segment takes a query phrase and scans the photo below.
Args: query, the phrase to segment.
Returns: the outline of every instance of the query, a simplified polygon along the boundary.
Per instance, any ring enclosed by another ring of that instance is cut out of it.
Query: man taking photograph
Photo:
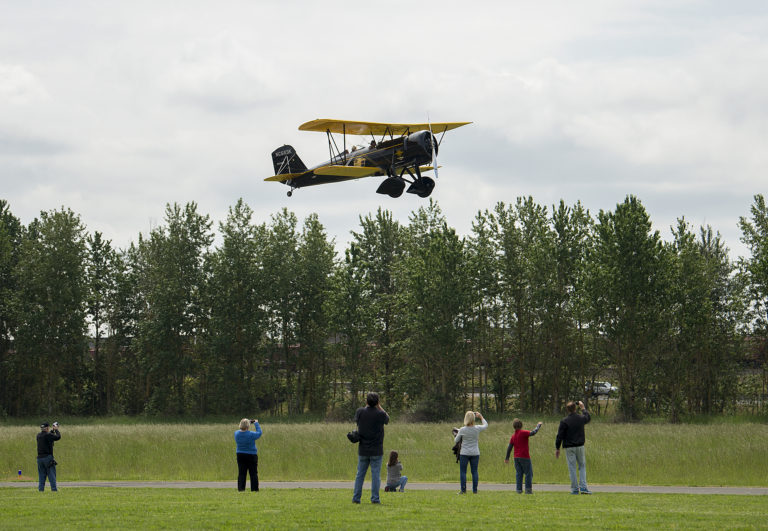
[[[46,477],[50,482],[50,487],[53,492],[57,492],[56,471],[56,461],[54,460],[53,451],[54,442],[60,440],[61,436],[58,427],[58,422],[54,422],[52,430],[47,422],[41,423],[41,431],[37,436],[37,462],[39,477],[39,482],[38,491],[43,492],[45,487]]]

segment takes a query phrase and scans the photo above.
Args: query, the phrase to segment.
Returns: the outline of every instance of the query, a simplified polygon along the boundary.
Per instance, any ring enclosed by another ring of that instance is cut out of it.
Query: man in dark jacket
[[[584,448],[585,438],[584,425],[590,422],[591,418],[583,403],[579,400],[578,405],[583,414],[576,413],[576,403],[571,401],[566,406],[567,416],[560,423],[556,439],[556,458],[559,458],[561,444],[565,449],[571,484],[571,494],[591,494],[587,486],[585,452]]]
[[[379,494],[383,453],[384,425],[389,423],[389,417],[379,403],[379,397],[377,393],[372,392],[367,395],[367,407],[357,409],[355,417],[360,438],[358,452],[358,465],[353,494],[353,503],[360,503],[362,494],[363,482],[369,466],[371,470],[371,502],[376,504],[380,503]]]
[[[57,492],[56,471],[56,463],[53,456],[53,448],[54,442],[60,440],[61,436],[58,427],[58,423],[54,422],[52,431],[47,421],[41,424],[41,431],[37,436],[37,460],[39,479],[38,491],[42,492],[44,491],[46,476],[50,482],[51,491]]]

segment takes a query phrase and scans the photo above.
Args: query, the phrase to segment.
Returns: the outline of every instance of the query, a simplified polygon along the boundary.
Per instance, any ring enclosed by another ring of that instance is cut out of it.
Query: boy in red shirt
[[[514,447],[514,461],[516,472],[516,489],[518,494],[522,494],[522,490],[523,477],[525,474],[525,490],[526,494],[532,494],[532,465],[529,452],[529,437],[535,435],[543,424],[539,421],[536,427],[530,431],[521,429],[523,425],[520,419],[515,418],[513,422],[514,433],[510,440],[505,459],[505,463],[509,464],[509,456]]]

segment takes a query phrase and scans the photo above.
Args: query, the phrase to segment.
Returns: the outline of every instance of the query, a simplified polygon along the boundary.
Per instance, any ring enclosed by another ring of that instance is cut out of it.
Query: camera
[[[250,420],[251,424],[255,424],[257,422],[256,419],[252,419]]]
[[[56,421],[54,421],[52,425],[52,426],[54,429],[58,429],[59,425],[60,424]]]

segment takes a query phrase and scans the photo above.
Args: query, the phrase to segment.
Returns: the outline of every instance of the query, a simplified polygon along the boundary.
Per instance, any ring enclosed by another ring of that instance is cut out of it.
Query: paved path
[[[768,487],[701,487],[665,486],[591,485],[589,489],[596,493],[650,493],[673,494],[718,494],[741,495],[759,495],[768,496]],[[211,488],[232,489],[236,488],[236,481],[219,481],[215,482],[203,481],[79,481],[73,482],[59,481],[58,485],[63,488],[74,487],[152,488]],[[288,489],[293,488],[322,489],[342,489],[353,490],[353,481],[324,481],[278,482],[261,481],[260,487],[268,489]],[[407,490],[457,490],[458,485],[453,483],[428,483],[408,482]],[[534,484],[534,491],[569,492],[571,486],[564,484]],[[480,483],[480,490],[514,492],[515,486],[510,484]],[[35,488],[38,482],[22,481],[0,482],[0,487],[18,487]],[[370,489],[370,484],[366,483],[363,489]]]

